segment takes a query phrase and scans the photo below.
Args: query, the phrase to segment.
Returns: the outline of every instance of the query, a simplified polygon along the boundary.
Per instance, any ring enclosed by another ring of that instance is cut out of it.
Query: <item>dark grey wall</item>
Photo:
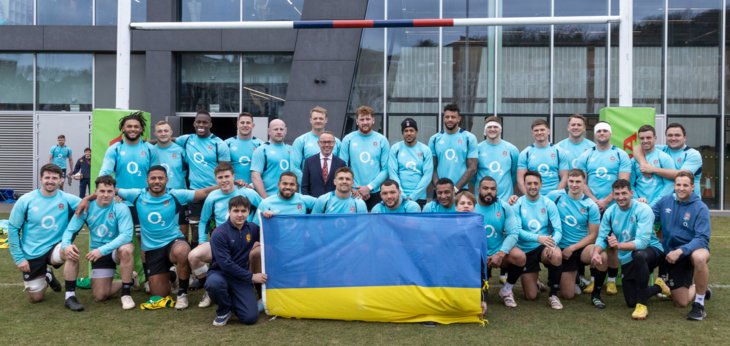
[[[361,33],[360,29],[309,29],[298,30],[283,117],[288,126],[289,140],[293,140],[295,136],[310,130],[308,119],[310,109],[317,105],[328,108],[328,128],[340,137],[343,130],[347,105],[354,75]],[[329,0],[305,1],[302,20],[330,19],[364,19],[368,0],[351,0],[347,1]],[[316,83],[315,79],[325,83]]]
[[[94,92],[94,104],[96,108],[115,108],[116,86],[116,54],[95,54],[95,61]],[[145,55],[141,54],[131,54],[130,79],[130,109],[145,109],[146,99],[146,82]]]

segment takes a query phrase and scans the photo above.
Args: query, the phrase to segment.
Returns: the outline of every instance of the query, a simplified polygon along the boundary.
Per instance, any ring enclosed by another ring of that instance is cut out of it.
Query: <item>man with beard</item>
[[[190,189],[202,189],[216,184],[214,170],[217,165],[221,162],[230,162],[230,152],[228,146],[219,138],[211,133],[212,123],[211,115],[206,111],[197,111],[193,124],[195,132],[194,134],[187,134],[176,138],[175,143],[183,147],[186,163],[188,167],[188,185]],[[191,240],[190,245],[194,247],[198,244],[198,236],[196,231],[199,223],[203,200],[189,202],[187,213],[189,223],[191,227],[190,238]],[[187,230],[183,230],[183,234],[187,234]]]
[[[234,185],[234,170],[231,164],[227,162],[222,162],[215,168],[214,172],[219,189],[212,192],[206,197],[201,213],[200,223],[198,229],[198,237],[200,244],[191,250],[188,257],[192,272],[199,281],[199,286],[204,286],[208,270],[208,263],[212,261],[211,249],[211,245],[208,241],[208,230],[221,225],[226,222],[228,215],[228,201],[236,196],[244,196],[249,202],[251,206],[247,209],[254,212],[262,200],[258,194],[250,188],[244,187],[239,188]],[[204,308],[210,306],[211,300],[205,292],[197,307]],[[256,256],[260,255],[259,249],[253,249],[252,256]],[[208,227],[212,219],[215,227]],[[249,222],[254,221],[252,216]]]
[[[292,145],[293,151],[297,153],[300,162],[295,162],[295,166],[302,170],[304,169],[304,161],[311,156],[321,152],[318,144],[320,136],[324,133],[328,118],[327,117],[327,110],[319,105],[310,110],[310,114],[309,121],[311,125],[311,131],[304,134],[296,138]],[[335,144],[333,149],[333,153],[335,156],[339,156],[341,141],[335,137]]]
[[[524,175],[524,184],[527,194],[519,198],[513,206],[517,216],[521,221],[521,228],[517,245],[526,255],[526,262],[524,272],[521,277],[525,298],[529,300],[535,300],[539,292],[537,281],[541,262],[548,268],[549,304],[552,309],[559,310],[563,308],[558,295],[561,272],[560,268],[562,261],[562,254],[557,245],[562,239],[562,230],[560,216],[554,203],[540,193],[542,187],[541,174],[535,171],[527,171]]]
[[[635,158],[640,164],[640,169],[642,173],[651,174],[655,174],[667,179],[674,180],[680,170],[685,170],[691,172],[695,176],[694,187],[694,193],[701,197],[700,188],[703,162],[701,154],[696,150],[686,145],[687,140],[685,127],[678,123],[670,123],[666,129],[665,134],[667,145],[656,145],[657,149],[666,153],[671,157],[674,164],[674,168],[661,168],[653,166],[647,162],[641,149],[636,147],[633,153]]]
[[[571,169],[568,175],[568,190],[556,190],[549,193],[547,197],[553,201],[560,211],[562,226],[562,238],[558,245],[562,252],[563,263],[560,284],[560,290],[563,298],[573,299],[577,291],[573,288],[578,271],[584,265],[590,265],[593,248],[598,232],[600,221],[600,213],[596,204],[584,194],[585,184],[585,172],[577,169]],[[595,268],[591,268],[591,273],[594,280],[591,299],[592,304],[599,309],[604,309],[606,305],[600,297],[601,290],[606,277],[607,262],[603,261],[601,265]]]
[[[49,285],[56,292],[61,292],[61,286],[54,276],[48,265],[58,268],[63,265],[66,258],[65,254],[61,249],[62,236],[80,200],[77,196],[66,193],[59,189],[62,180],[63,170],[55,164],[47,164],[42,166],[39,173],[40,188],[25,194],[15,203],[11,211],[8,224],[8,240],[10,253],[16,266],[23,275],[25,291],[31,303],[43,301],[46,289]],[[69,296],[66,300],[66,306],[75,311],[83,309],[74,296]],[[73,268],[64,267],[64,277],[67,271],[71,274]]]
[[[549,139],[550,133],[550,127],[546,120],[542,119],[537,119],[531,124],[532,136],[535,142],[523,150],[519,156],[516,180],[519,192],[525,194],[526,191],[524,175],[528,170],[535,171],[539,173],[543,182],[541,193],[545,195],[551,191],[564,188],[566,184],[569,163],[564,153],[551,143]]]
[[[599,206],[599,210],[603,213],[609,205],[614,204],[610,185],[618,179],[630,180],[631,164],[629,157],[623,150],[611,145],[611,126],[605,122],[599,122],[594,128],[595,146],[582,154],[576,159],[576,168],[585,171],[587,180],[584,193]],[[616,280],[619,262],[616,254],[611,248],[608,252],[608,273],[607,294],[617,294]]]
[[[120,121],[119,130],[123,132],[121,140],[111,145],[106,151],[101,168],[99,172],[99,176],[110,175],[114,175],[118,188],[144,188],[146,185],[145,178],[150,168],[157,160],[157,156],[156,151],[152,145],[144,141],[141,137],[145,130],[146,122],[140,111],[124,116]],[[140,222],[135,222],[136,226]]]
[[[500,290],[499,295],[506,307],[513,308],[517,307],[513,293],[513,287],[522,273],[526,260],[526,255],[521,249],[515,246],[518,240],[520,229],[519,221],[512,207],[505,201],[498,198],[498,189],[496,180],[489,176],[483,176],[478,185],[479,194],[478,203],[473,211],[480,214],[484,217],[484,227],[487,240],[487,274],[494,267],[505,268],[508,274],[507,279]]]
[[[155,146],[157,157],[157,162],[152,163],[161,165],[166,169],[168,177],[168,187],[172,189],[187,189],[187,174],[188,169],[183,148],[172,140],[173,136],[173,132],[170,124],[166,121],[162,120],[155,124],[155,128],[154,133],[157,140]],[[180,213],[178,222],[181,230],[188,231],[188,221],[185,213]]]
[[[352,193],[352,187],[354,183],[354,178],[352,170],[347,167],[341,167],[335,172],[334,181],[336,189],[319,197],[313,207],[312,214],[343,214],[366,213],[368,212],[366,205],[362,199],[354,197]]]
[[[380,194],[382,201],[374,206],[371,211],[371,213],[416,213],[420,212],[420,208],[416,202],[406,199],[401,196],[401,191],[398,183],[391,179],[387,179],[380,185]]]
[[[219,187],[213,186],[197,190],[167,189],[168,180],[165,168],[161,165],[151,166],[147,175],[147,189],[118,189],[117,194],[124,200],[133,204],[138,215],[141,225],[141,247],[145,254],[146,266],[146,275],[149,282],[151,296],[161,299],[142,304],[142,309],[155,309],[174,305],[178,309],[184,309],[188,307],[187,291],[189,283],[190,268],[188,260],[190,246],[183,236],[177,222],[180,213],[186,204],[196,201],[203,201],[210,192]],[[174,264],[179,282],[178,298],[176,304],[170,296],[170,268]],[[84,212],[87,206],[78,208]]]
[[[418,128],[416,121],[411,118],[405,118],[401,124],[403,139],[404,140],[391,145],[388,163],[389,169],[389,178],[399,183],[405,196],[409,199],[415,201],[422,207],[426,204],[426,191],[431,180],[433,169],[432,154],[428,146],[418,141],[417,142]]]
[[[280,175],[278,186],[278,191],[276,195],[270,196],[263,200],[259,206],[257,213],[266,218],[269,218],[275,215],[282,214],[295,214],[302,215],[310,213],[316,202],[316,198],[298,193],[298,189],[297,176],[292,172],[285,172]],[[254,218],[254,223],[258,223],[260,218]]]
[[[612,184],[612,191],[616,203],[608,208],[604,214],[601,222],[599,234],[596,240],[591,261],[593,265],[599,266],[604,264],[603,250],[609,247],[617,249],[619,259],[621,263],[623,292],[627,306],[635,309],[632,314],[632,319],[643,320],[648,316],[647,304],[650,297],[661,292],[666,295],[670,295],[669,289],[660,278],[655,279],[655,284],[649,287],[649,276],[660,263],[664,255],[663,248],[653,232],[654,215],[651,208],[645,203],[632,201],[633,195],[629,180],[619,179]]]
[[[569,169],[575,168],[575,159],[584,152],[592,148],[595,144],[590,140],[586,138],[586,118],[582,115],[577,113],[568,117],[568,122],[567,129],[569,136],[555,145],[564,153],[564,154],[569,163]]]
[[[436,184],[435,190],[436,198],[423,207],[423,212],[436,213],[445,213],[456,212],[454,196],[454,184],[449,178],[440,178]]]
[[[478,157],[477,154],[477,141],[475,136],[471,133],[460,128],[459,124],[461,120],[460,111],[456,104],[449,104],[444,107],[443,118],[444,130],[433,135],[429,141],[429,147],[433,155],[434,173],[433,171],[432,183],[435,187],[440,178],[448,178],[455,183],[455,193],[462,189],[472,180],[477,170]]]
[[[640,162],[634,157],[631,161],[632,166],[631,181],[637,198],[644,198],[651,207],[663,197],[673,192],[673,183],[672,179],[668,179],[660,176],[655,173],[642,174]],[[654,127],[650,125],[642,125],[637,132],[642,152],[646,161],[653,167],[663,169],[674,169],[674,164],[671,157],[666,153],[655,148],[656,140],[656,135]]]
[[[390,145],[385,136],[373,130],[374,123],[373,110],[370,106],[359,106],[356,111],[356,119],[358,130],[351,133],[344,137],[339,157],[352,169],[355,176],[355,182],[354,186],[359,196],[365,201],[369,210],[382,200],[378,193],[380,186],[384,180],[388,178],[388,164]]]
[[[299,159],[297,154],[289,144],[283,143],[287,133],[287,128],[285,122],[279,119],[274,119],[269,124],[268,132],[270,140],[254,151],[251,167],[251,178],[253,186],[257,193],[263,198],[274,195],[278,192],[277,181],[283,172],[293,172],[299,180],[301,177],[301,172],[296,164]]]
[[[254,151],[264,143],[261,140],[255,137],[252,132],[255,126],[254,118],[252,114],[247,112],[243,112],[239,114],[237,122],[237,135],[233,137],[229,138],[225,141],[230,150],[231,162],[235,171],[235,180],[242,180],[247,184],[252,184],[250,170]]]
[[[500,119],[495,116],[489,116],[485,121],[485,125],[484,132],[485,140],[479,144],[477,148],[478,154],[478,160],[477,181],[480,182],[483,177],[488,176],[494,178],[498,185],[499,197],[502,201],[507,201],[511,195],[515,194],[515,184],[519,151],[514,145],[502,139],[502,127]],[[479,194],[479,186],[475,186],[475,193]]]

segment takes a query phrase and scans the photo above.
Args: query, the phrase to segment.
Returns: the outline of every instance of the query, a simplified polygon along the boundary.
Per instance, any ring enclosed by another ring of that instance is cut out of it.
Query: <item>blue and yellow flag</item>
[[[268,314],[282,317],[390,322],[417,322],[432,321],[444,324],[455,323],[480,322],[481,271],[485,245],[482,216],[477,214],[375,214],[290,216],[282,215],[263,220],[262,234],[264,270],[268,277],[264,298]]]

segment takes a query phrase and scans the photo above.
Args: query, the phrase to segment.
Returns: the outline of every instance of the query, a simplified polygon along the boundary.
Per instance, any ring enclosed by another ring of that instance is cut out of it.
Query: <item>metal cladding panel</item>
[[[33,115],[29,113],[27,114],[0,114],[0,188],[7,189],[12,189],[21,194],[33,190],[33,184]]]

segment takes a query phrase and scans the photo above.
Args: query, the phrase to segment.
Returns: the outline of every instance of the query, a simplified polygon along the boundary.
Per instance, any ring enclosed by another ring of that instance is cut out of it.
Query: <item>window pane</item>
[[[182,14],[181,21],[186,22],[224,21],[240,21],[240,0],[182,0]]]
[[[634,1],[633,54],[633,107],[654,107],[659,115],[663,113],[662,104],[663,90],[662,92],[663,66],[662,48],[664,24],[663,20],[664,6],[664,0],[644,0]],[[618,56],[618,27],[615,27],[612,38],[612,55]],[[612,64],[612,69],[618,72],[619,64]],[[617,98],[618,94],[612,92],[612,96]],[[615,83],[616,92],[618,92],[618,83]]]
[[[411,118],[417,122],[418,130],[417,140],[427,145],[430,137],[435,133],[438,132],[438,117],[434,115],[423,116],[408,114],[396,114],[388,113],[388,132],[386,136],[391,144],[403,140],[402,132],[400,123],[407,118]]]
[[[117,0],[96,0],[96,8],[95,6],[96,15],[95,20],[97,25],[111,25],[113,26],[117,24]],[[132,22],[142,22],[146,21],[146,12],[147,0],[131,0],[132,8],[132,13],[131,18]]]
[[[279,118],[282,114],[283,108],[285,101],[292,61],[292,55],[286,55],[246,54],[243,58],[243,111],[249,112],[257,116],[263,116],[273,118]]]
[[[297,20],[301,19],[304,0],[243,0],[243,17],[245,21],[259,21],[282,20]]]
[[[188,54],[182,54],[180,62],[180,82],[178,111],[185,112],[194,112],[198,110],[207,110],[213,112],[230,112],[237,113],[239,109],[239,64],[239,55]]]
[[[676,122],[682,124],[686,130],[687,146],[695,149],[699,151],[702,157],[703,162],[702,171],[702,179],[700,188],[702,200],[707,204],[710,209],[718,209],[720,196],[719,189],[719,166],[721,162],[719,158],[719,137],[720,117],[673,117],[669,116],[666,123],[672,123]]]
[[[92,25],[92,0],[37,0],[37,25]]]
[[[530,130],[532,122],[537,119],[549,120],[544,116],[502,116],[503,136],[502,134],[503,139],[515,145],[519,151],[534,143]],[[483,121],[481,127],[481,133],[476,128],[473,130],[477,138],[483,139]]]
[[[37,54],[37,71],[38,111],[92,111],[92,54]]]
[[[33,0],[0,0],[0,25],[33,25]]]
[[[502,8],[502,13],[501,17],[531,17],[550,16],[550,0],[530,0],[510,1],[500,0],[500,8]]]
[[[714,115],[720,113],[720,29],[721,13],[719,7],[721,3],[716,0],[669,0],[669,17],[667,59],[668,69],[667,100],[668,114],[687,115]]]
[[[33,54],[0,54],[0,110],[4,111],[21,110],[33,110]]]
[[[499,72],[497,86],[498,97],[497,99],[498,113],[511,114],[549,114],[550,69],[549,26],[503,26],[502,31],[502,44],[498,51]]]

